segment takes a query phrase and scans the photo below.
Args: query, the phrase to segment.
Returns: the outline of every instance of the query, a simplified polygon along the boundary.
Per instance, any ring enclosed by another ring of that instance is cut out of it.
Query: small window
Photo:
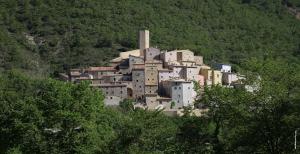
[[[163,78],[163,76],[160,77]]]
[[[110,99],[113,99],[113,97],[110,97]]]
[[[159,101],[159,104],[162,104],[162,101]]]
[[[138,80],[135,81],[138,82]]]
[[[123,94],[123,91],[120,91],[121,94]]]
[[[187,88],[190,89],[190,87]]]
[[[180,94],[179,93],[178,98],[180,98]]]
[[[138,87],[141,88],[141,86]]]
[[[148,77],[148,82],[150,80]]]
[[[178,88],[181,89],[181,87]]]
[[[153,91],[148,91],[151,93]]]
[[[174,87],[175,90],[177,90],[177,87]]]

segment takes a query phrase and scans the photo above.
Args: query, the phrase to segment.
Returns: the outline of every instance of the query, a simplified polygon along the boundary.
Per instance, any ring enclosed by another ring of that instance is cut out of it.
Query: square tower
[[[141,30],[139,33],[139,42],[140,56],[144,56],[144,50],[148,48],[149,48],[150,44],[149,42],[150,42],[149,30]]]

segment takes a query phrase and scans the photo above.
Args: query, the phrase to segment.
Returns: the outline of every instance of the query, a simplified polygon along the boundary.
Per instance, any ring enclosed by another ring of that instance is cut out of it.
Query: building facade
[[[186,106],[193,106],[197,93],[194,88],[196,85],[201,87],[215,85],[230,84],[238,80],[235,74],[231,73],[231,65],[218,65],[213,69],[203,63],[203,56],[195,56],[193,51],[187,50],[162,51],[157,48],[150,47],[150,35],[148,30],[140,31],[139,45],[139,49],[129,51],[120,53],[118,57],[110,61],[110,66],[100,67],[90,67],[83,69],[72,69],[66,74],[61,74],[61,79],[71,81],[76,83],[87,80],[90,81],[92,87],[101,89],[105,97],[105,105],[119,105],[119,102],[126,98],[132,99],[140,106],[150,109],[164,109],[170,111],[181,109]]]

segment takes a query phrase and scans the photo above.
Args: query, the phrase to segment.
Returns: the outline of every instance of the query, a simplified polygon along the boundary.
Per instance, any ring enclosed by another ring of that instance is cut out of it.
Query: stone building
[[[159,49],[155,48],[151,48],[153,47],[149,48],[148,48],[144,50],[144,53],[145,61],[147,61],[160,60],[160,55],[161,53]]]
[[[222,85],[222,82],[227,85],[236,81],[237,77],[231,71],[231,66],[223,64],[217,66],[213,69],[203,63],[203,57],[196,55],[190,50],[184,50],[162,51],[157,48],[150,47],[150,35],[148,30],[139,32],[139,49],[119,53],[119,57],[114,58],[110,62],[110,66],[100,67],[90,67],[82,69],[71,69],[67,74],[61,73],[60,75],[62,80],[67,80],[76,83],[84,81],[89,81],[94,88],[100,88],[105,96],[105,105],[119,105],[119,102],[126,98],[133,99],[137,106],[150,109],[165,109],[165,111],[177,111],[186,106],[192,106],[197,95],[194,89],[195,84],[199,84],[201,88],[212,85]]]
[[[124,84],[91,84],[91,86],[98,88],[100,88],[103,92],[105,96],[105,101],[104,99],[105,105],[111,106],[109,105],[119,105],[120,101],[128,97],[127,94],[127,86]]]
[[[145,79],[145,65],[143,64],[134,64],[132,71],[132,87],[133,97],[137,99],[137,101],[140,101],[144,100],[145,88],[144,89]]]
[[[194,86],[192,81],[178,80],[170,80],[162,82],[164,89],[166,92],[166,96],[170,97],[171,99],[174,103],[174,108],[181,108],[185,106],[188,106],[193,104],[196,93],[194,90]]]

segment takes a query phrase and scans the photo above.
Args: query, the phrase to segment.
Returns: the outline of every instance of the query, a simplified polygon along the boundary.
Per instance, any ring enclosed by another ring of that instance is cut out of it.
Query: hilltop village
[[[222,85],[232,87],[239,84],[239,80],[243,78],[236,74],[231,72],[231,66],[224,64],[218,64],[213,67],[203,64],[203,56],[196,56],[191,50],[184,50],[162,51],[158,48],[150,47],[150,35],[148,30],[139,31],[139,49],[120,53],[118,57],[110,61],[110,66],[90,67],[83,69],[71,69],[69,72],[60,74],[62,79],[66,81],[70,81],[76,83],[87,80],[91,82],[91,86],[102,90],[105,96],[105,103],[107,106],[118,105],[124,99],[129,98],[134,100],[136,106],[151,109],[160,109],[164,108],[165,111],[176,111],[186,106],[194,106],[194,101],[198,96],[195,90],[195,86],[202,88],[205,86],[216,85]]]

